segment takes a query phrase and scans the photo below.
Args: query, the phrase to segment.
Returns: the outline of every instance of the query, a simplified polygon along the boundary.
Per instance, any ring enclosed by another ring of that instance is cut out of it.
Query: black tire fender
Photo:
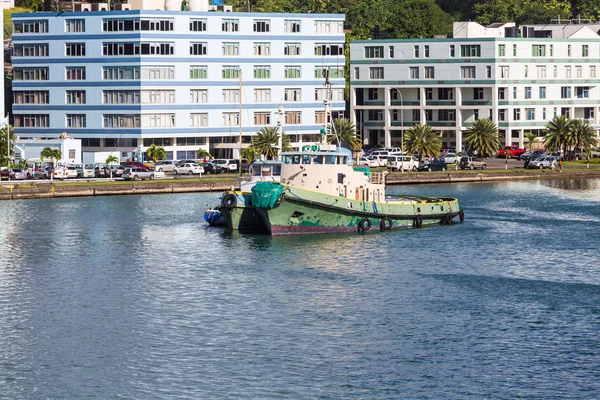
[[[235,194],[231,193],[230,193],[223,196],[221,202],[221,206],[225,207],[226,208],[232,208],[236,207],[237,203],[237,198]]]
[[[459,212],[459,218],[460,222],[464,222],[465,217],[464,212],[465,211],[461,210]]]
[[[421,215],[419,214],[417,214],[414,221],[414,225],[416,228],[420,228],[422,227],[423,219]]]
[[[369,231],[371,229],[372,225],[371,221],[369,219],[365,218],[364,218],[360,220],[358,224],[358,228],[359,232],[365,231]]]
[[[384,231],[387,230],[391,229],[393,226],[392,220],[388,217],[384,217],[380,222],[380,230]]]

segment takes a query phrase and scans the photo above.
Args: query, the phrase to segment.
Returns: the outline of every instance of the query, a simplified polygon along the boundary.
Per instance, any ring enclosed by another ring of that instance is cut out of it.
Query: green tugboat
[[[383,231],[396,228],[419,228],[423,226],[437,224],[450,224],[457,215],[463,221],[465,216],[456,199],[444,197],[398,196],[385,196],[385,172],[372,173],[368,167],[353,167],[350,151],[333,145],[306,146],[303,151],[282,153],[281,183],[259,182],[252,188],[251,205],[259,214],[267,231],[272,235],[347,232],[365,232],[373,229]]]

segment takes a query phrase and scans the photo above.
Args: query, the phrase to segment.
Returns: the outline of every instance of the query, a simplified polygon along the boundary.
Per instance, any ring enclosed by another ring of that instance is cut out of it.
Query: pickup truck
[[[587,153],[582,149],[575,149],[574,153],[575,155],[575,159],[578,160],[583,160],[587,158]],[[596,149],[595,149],[590,152],[590,157],[592,158],[596,158],[600,157],[600,148]]]
[[[513,145],[513,146],[502,149],[500,149],[498,153],[498,157],[503,158],[507,157],[506,156],[506,152],[510,150],[510,157],[513,158],[520,158],[520,157],[524,152],[525,154],[525,149],[522,149],[515,145]]]

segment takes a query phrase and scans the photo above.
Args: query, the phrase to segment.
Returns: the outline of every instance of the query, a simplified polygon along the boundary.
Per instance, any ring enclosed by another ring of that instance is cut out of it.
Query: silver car
[[[155,171],[160,172],[171,172],[177,163],[177,161],[169,160],[165,160],[163,161],[158,161],[155,166]]]
[[[141,168],[132,167],[130,168],[126,168],[122,176],[126,180],[147,180],[145,179],[154,180],[154,172]]]

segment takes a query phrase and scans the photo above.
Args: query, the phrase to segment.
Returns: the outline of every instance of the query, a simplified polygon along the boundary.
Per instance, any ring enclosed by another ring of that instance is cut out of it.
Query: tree
[[[531,132],[525,132],[524,135],[526,141],[525,145],[527,150],[532,151],[533,151],[533,144],[537,142],[539,139],[536,134],[535,134]]]
[[[547,127],[547,133],[544,139],[544,146],[547,151],[554,152],[564,150],[566,156],[566,151],[569,139],[569,135],[573,121],[565,115],[558,115],[548,122]]]
[[[500,138],[498,133],[498,129],[495,123],[489,119],[485,118],[481,118],[476,120],[469,128],[466,132],[465,137],[465,143],[468,150],[476,150],[481,157],[484,157],[486,153],[495,155],[500,147]]]
[[[162,160],[166,159],[166,153],[163,147],[157,146],[153,143],[146,151],[146,153],[147,157],[156,163],[156,161]]]
[[[260,158],[260,154],[259,154],[254,146],[248,146],[242,150],[242,158],[243,158],[247,159],[249,163],[251,163],[256,160]]]
[[[14,147],[16,138],[14,134],[14,130],[12,126],[8,125],[3,125],[0,131],[0,167],[8,166],[11,161],[8,154],[14,155]]]
[[[108,166],[113,163],[118,163],[119,161],[119,159],[115,156],[113,155],[109,155],[104,163]],[[112,169],[108,169],[110,170],[110,179],[112,182]]]
[[[434,157],[438,156],[440,154],[442,143],[438,132],[429,125],[414,124],[406,133],[404,140],[404,146],[403,150],[410,154],[418,152],[419,156],[419,162],[421,162],[423,156]]]
[[[40,154],[40,158],[41,160],[50,159],[52,164],[50,172],[51,181],[53,180],[54,170],[54,160],[58,160],[62,158],[62,154],[60,149],[53,149],[49,147],[44,147]]]
[[[277,156],[279,152],[278,145],[278,133],[276,127],[262,127],[252,141],[252,146],[257,154],[264,156],[268,159],[272,159]],[[282,133],[282,143],[283,149],[280,151],[290,151],[291,147],[289,137],[284,133]]]
[[[212,158],[211,154],[207,151],[201,148],[196,151],[198,157],[201,158],[206,158],[210,159]]]
[[[452,18],[438,6],[434,0],[407,0],[398,4],[390,19],[392,27],[392,38],[430,38],[436,35],[447,35],[452,33]]]
[[[353,122],[346,118],[333,119],[333,126],[332,133],[328,135],[327,139],[328,143],[337,142],[338,146],[346,147],[353,151],[359,151],[362,147],[362,142],[356,135],[356,128]]]
[[[578,119],[572,121],[569,132],[567,136],[568,153],[563,154],[567,159],[572,160],[574,159],[574,149],[583,149],[586,153],[593,148],[597,148],[598,144],[596,137],[596,133],[593,127],[588,124],[588,122]]]

